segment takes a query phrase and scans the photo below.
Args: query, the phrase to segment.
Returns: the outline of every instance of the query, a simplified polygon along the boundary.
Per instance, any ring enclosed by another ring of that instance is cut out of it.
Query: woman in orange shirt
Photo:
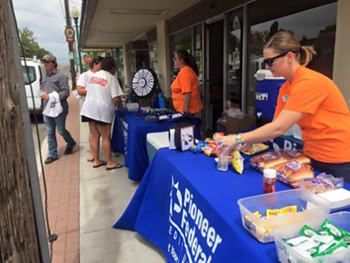
[[[274,121],[253,131],[242,134],[224,136],[223,143],[233,149],[244,143],[257,143],[267,141],[282,135],[295,124],[300,125],[302,132],[302,139],[304,143],[304,154],[311,159],[313,167],[320,172],[325,172],[340,177],[344,177],[345,181],[350,182],[350,114],[345,100],[339,89],[331,79],[306,67],[316,53],[312,46],[301,46],[296,37],[288,32],[277,32],[268,42],[265,46],[263,52],[267,69],[271,70],[274,77],[282,76],[287,80],[280,89]]]
[[[196,63],[194,57],[184,50],[179,50],[175,52],[174,61],[174,65],[180,69],[180,71],[177,77],[174,81],[171,86],[173,105],[176,111],[183,113],[189,113],[193,114],[199,112],[203,107],[200,96],[198,76],[199,71]]]

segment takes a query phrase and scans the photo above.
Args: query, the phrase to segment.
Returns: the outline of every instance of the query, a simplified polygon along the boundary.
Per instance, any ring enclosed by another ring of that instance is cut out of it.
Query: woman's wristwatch
[[[236,140],[239,145],[243,145],[244,144],[242,140],[242,134],[240,133],[236,135]]]

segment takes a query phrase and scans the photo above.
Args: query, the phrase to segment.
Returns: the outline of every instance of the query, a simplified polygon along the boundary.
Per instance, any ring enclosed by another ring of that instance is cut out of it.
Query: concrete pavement
[[[86,160],[90,153],[88,141],[88,124],[80,122],[80,103],[71,95],[69,99],[70,110],[67,120],[67,128],[78,143],[72,155],[62,155],[66,145],[61,136],[57,135],[60,159],[44,167],[48,188],[49,219],[52,232],[60,236],[53,246],[53,263],[135,263],[139,262],[148,263],[162,263],[166,261],[161,252],[146,240],[133,231],[116,230],[111,227],[122,214],[129,203],[138,185],[127,178],[127,168],[108,171],[104,167],[94,168]],[[124,162],[124,156],[120,155],[115,161]],[[47,144],[43,144],[43,151],[46,151]]]

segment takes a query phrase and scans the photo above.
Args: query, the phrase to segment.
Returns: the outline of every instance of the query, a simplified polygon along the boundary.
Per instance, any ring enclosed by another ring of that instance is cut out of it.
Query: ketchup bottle
[[[263,193],[271,193],[275,192],[276,174],[276,170],[274,169],[264,169],[263,176]]]

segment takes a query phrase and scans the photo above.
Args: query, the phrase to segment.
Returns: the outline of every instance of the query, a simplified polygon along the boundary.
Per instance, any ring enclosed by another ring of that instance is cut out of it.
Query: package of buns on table
[[[291,190],[281,191],[273,193],[249,197],[238,200],[238,204],[240,209],[243,227],[259,241],[262,243],[273,242],[273,237],[272,232],[275,228],[293,223],[307,220],[314,217],[324,217],[330,212],[330,203],[326,200],[309,191],[301,189],[293,189]]]
[[[323,216],[315,217],[292,224],[280,227],[273,231],[273,234],[279,261],[283,263],[293,262],[297,263],[301,262],[306,263],[327,263],[350,262],[350,212],[339,212]]]
[[[270,151],[257,155],[250,159],[251,166],[256,169],[262,172],[264,169],[271,168],[277,170],[277,179],[295,188],[299,188],[299,180],[306,178],[313,178],[314,174],[313,170],[310,164],[310,159],[305,156],[300,150],[289,150],[285,151]]]

